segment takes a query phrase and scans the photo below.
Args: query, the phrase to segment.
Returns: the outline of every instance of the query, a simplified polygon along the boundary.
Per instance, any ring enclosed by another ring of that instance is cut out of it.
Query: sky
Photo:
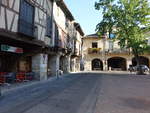
[[[69,9],[72,13],[72,14],[75,18],[75,20],[79,23],[80,23],[81,26],[86,36],[87,35],[95,33],[95,30],[96,26],[101,20],[102,19],[100,11],[95,10],[94,4],[96,3],[94,2],[99,0],[64,0],[64,1]]]

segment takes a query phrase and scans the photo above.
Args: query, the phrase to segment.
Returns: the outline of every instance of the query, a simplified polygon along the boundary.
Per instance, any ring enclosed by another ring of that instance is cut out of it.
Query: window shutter
[[[51,37],[52,35],[52,20],[50,16],[47,16],[47,23],[46,36]]]

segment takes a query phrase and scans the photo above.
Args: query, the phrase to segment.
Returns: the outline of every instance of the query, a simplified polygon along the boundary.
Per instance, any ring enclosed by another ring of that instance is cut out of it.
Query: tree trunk
[[[139,55],[135,55],[135,57],[137,64],[137,68],[136,66],[137,70],[137,75],[143,75],[144,74],[144,70],[140,67],[140,62]]]

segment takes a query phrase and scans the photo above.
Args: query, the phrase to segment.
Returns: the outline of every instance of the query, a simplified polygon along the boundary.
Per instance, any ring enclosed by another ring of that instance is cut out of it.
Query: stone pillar
[[[81,58],[80,63],[80,71],[84,71],[84,62],[83,58]]]
[[[102,63],[103,61],[103,70],[106,71],[108,70],[108,65],[107,60],[103,60]]]
[[[149,59],[149,69],[150,67],[150,57]]]
[[[149,64],[149,69],[150,67],[150,56],[148,56]]]
[[[70,55],[69,55],[67,56],[66,57],[66,72],[69,73],[70,71],[70,58],[71,60]]]
[[[32,57],[32,71],[35,72],[35,78],[39,80],[46,80],[47,78],[47,64],[48,58],[47,60],[48,56],[47,54],[38,54]]]
[[[70,71],[70,55],[68,55],[64,56],[61,60],[64,60],[61,62],[63,62],[62,66],[64,67],[62,68],[64,73],[69,73]]]
[[[132,65],[132,58],[128,58],[127,60],[126,58],[126,68],[128,71],[129,65]]]
[[[90,60],[89,60],[85,62],[84,65],[84,70],[87,71],[92,71],[92,64]]]
[[[74,72],[75,72],[75,67],[76,61],[75,63],[75,58],[72,58],[71,61],[71,71]]]
[[[59,67],[60,63],[59,65],[60,57],[60,55],[58,54],[59,55],[55,55],[49,56],[49,61],[48,66],[49,64],[51,74],[52,76],[56,76],[58,69],[59,71]]]
[[[77,72],[81,71],[80,70],[80,63],[81,65],[80,57],[77,58],[77,63],[78,67]]]

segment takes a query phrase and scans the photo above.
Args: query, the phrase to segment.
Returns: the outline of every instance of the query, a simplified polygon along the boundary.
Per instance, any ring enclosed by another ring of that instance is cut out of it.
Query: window
[[[19,32],[29,36],[32,36],[33,38],[34,34],[34,7],[25,0],[21,0],[20,12],[19,21]]]
[[[49,16],[47,16],[47,25],[46,32],[46,36],[51,37],[52,33],[52,18]]]
[[[69,26],[69,21],[66,17],[65,26],[66,30]]]
[[[98,43],[96,42],[92,42],[92,48],[98,48]]]
[[[59,32],[58,27],[55,23],[55,46],[58,47],[59,45]]]
[[[114,46],[114,43],[111,39],[109,42],[109,50],[113,50]]]

